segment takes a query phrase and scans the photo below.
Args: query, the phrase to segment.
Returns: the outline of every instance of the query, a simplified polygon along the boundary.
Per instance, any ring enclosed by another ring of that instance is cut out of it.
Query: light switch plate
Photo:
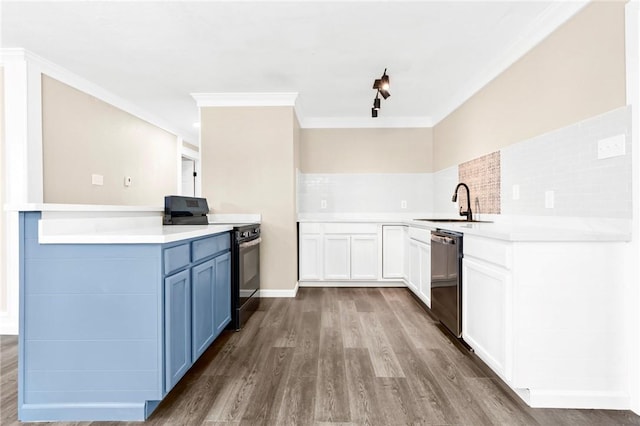
[[[597,159],[604,159],[618,156],[622,156],[626,154],[625,144],[626,138],[624,134],[621,134],[606,138],[598,141],[598,155]]]
[[[124,184],[126,187],[130,187],[132,184],[132,178],[130,176],[126,176],[124,179]]]
[[[515,200],[519,200],[520,196],[520,189],[519,185],[515,184],[512,187],[512,199]]]

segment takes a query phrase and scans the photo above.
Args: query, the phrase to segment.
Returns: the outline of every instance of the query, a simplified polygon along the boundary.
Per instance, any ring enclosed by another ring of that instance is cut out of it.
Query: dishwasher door
[[[462,235],[448,231],[437,230],[431,232],[431,311],[456,337],[461,337],[461,312],[462,290],[461,285],[462,255]]]

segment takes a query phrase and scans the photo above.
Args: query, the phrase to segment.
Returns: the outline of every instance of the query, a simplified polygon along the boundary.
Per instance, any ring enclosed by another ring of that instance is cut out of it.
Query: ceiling
[[[303,127],[392,126],[433,125],[580,9],[585,2],[531,1],[281,1],[141,1],[133,2],[55,1],[33,2],[3,0],[1,6],[1,47],[24,48],[100,86],[163,119],[190,141],[197,142],[197,131],[191,125],[198,120],[198,109],[190,93],[298,92],[297,108]],[[370,111],[375,93],[372,87],[373,80],[380,77],[386,67],[391,80],[391,98],[383,100],[378,119],[370,118]]]

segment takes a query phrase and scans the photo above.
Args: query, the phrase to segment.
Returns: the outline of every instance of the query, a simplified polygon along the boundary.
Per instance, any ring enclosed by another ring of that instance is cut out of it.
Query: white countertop
[[[4,206],[4,211],[30,211],[53,212],[164,212],[164,206],[134,206],[112,205],[75,204],[62,204],[40,203],[26,203],[16,205],[8,204]]]
[[[441,228],[466,234],[509,241],[522,241],[541,242],[545,241],[566,242],[612,242],[631,241],[631,219],[591,218],[526,217],[487,215],[478,216],[478,220],[494,221],[492,223],[442,222],[435,222],[415,220],[417,218],[424,218],[443,217],[438,215],[417,213],[401,214],[330,214],[302,214],[298,215],[298,221],[302,223],[333,222],[356,223],[377,223],[393,225],[402,225],[430,229]]]
[[[157,226],[144,228],[105,230],[101,231],[91,230],[85,230],[75,233],[71,232],[56,234],[47,234],[39,231],[39,242],[42,244],[161,244],[168,243],[230,231],[233,227],[230,225],[173,225],[171,226]]]

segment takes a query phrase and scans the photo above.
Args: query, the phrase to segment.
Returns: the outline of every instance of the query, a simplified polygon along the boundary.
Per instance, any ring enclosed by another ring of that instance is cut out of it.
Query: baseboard
[[[18,335],[19,331],[19,326],[17,322],[12,318],[8,315],[4,315],[0,314],[0,335]]]
[[[350,281],[304,281],[299,283],[299,287],[346,287],[344,288],[353,287],[373,288],[378,287],[383,288],[407,287],[405,283],[401,281],[374,281],[370,282]]]
[[[299,286],[298,281],[293,289],[259,289],[259,297],[264,298],[295,298],[297,294]]]
[[[549,390],[513,389],[529,406],[536,408],[559,408],[582,409],[609,409],[626,410],[630,408],[630,399],[628,394],[624,392],[607,391],[593,391]]]

